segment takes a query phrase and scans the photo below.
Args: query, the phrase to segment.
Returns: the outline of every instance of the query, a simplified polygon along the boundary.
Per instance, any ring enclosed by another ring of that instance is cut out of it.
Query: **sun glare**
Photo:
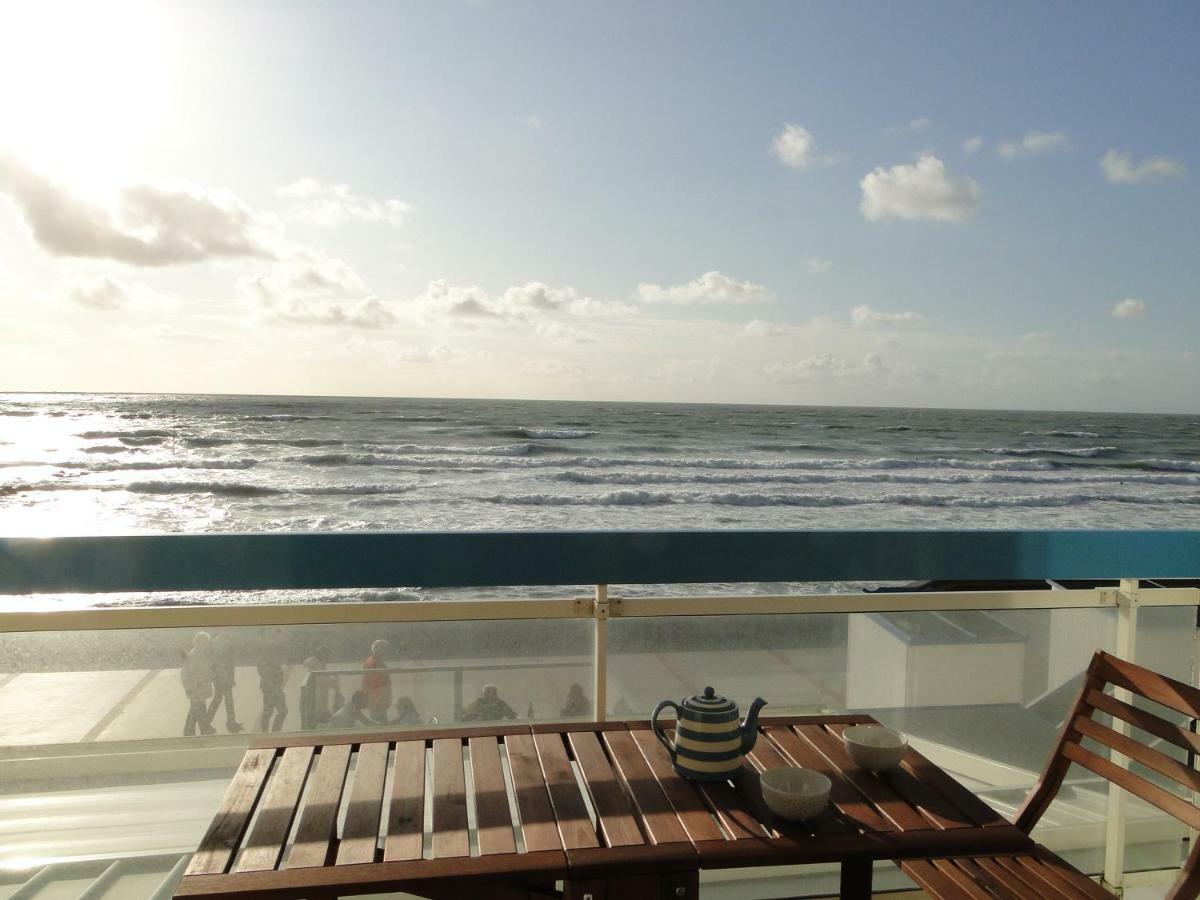
[[[0,148],[12,151],[44,170],[99,187],[122,178],[138,149],[155,133],[168,107],[174,72],[174,30],[167,5],[146,0],[42,0],[38,2],[0,2]]]

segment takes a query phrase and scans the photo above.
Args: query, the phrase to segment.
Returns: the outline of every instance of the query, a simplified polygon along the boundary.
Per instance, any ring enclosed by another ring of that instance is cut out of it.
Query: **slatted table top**
[[[324,893],[346,895],[467,878],[526,883],[693,869],[1015,851],[1032,847],[1027,837],[911,747],[898,769],[877,776],[855,766],[844,751],[839,733],[848,725],[874,721],[867,716],[765,717],[741,778],[731,782],[699,783],[675,775],[667,752],[644,722],[576,723],[282,739],[249,749],[179,887],[176,897],[306,897]],[[779,821],[763,804],[757,777],[762,770],[794,764],[824,772],[834,782],[829,808],[803,824]]]

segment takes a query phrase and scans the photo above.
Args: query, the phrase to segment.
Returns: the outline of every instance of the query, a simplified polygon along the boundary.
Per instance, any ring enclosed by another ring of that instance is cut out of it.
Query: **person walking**
[[[262,712],[260,718],[260,732],[280,731],[288,712],[288,708],[283,688],[284,684],[284,647],[285,637],[281,629],[275,629],[270,636],[257,665],[263,702]]]
[[[376,722],[386,723],[392,702],[392,691],[390,675],[386,670],[386,654],[390,646],[388,641],[380,638],[371,644],[370,653],[363,665],[364,670],[361,687],[366,697],[367,711]]]
[[[232,643],[226,634],[220,633],[211,642],[211,655],[213,671],[213,696],[207,711],[207,721],[210,726],[223,702],[226,715],[226,730],[232,734],[240,733],[245,728],[236,719],[233,690],[235,683],[235,669],[232,652]]]
[[[193,736],[198,731],[205,735],[216,732],[209,722],[207,702],[213,691],[213,667],[210,650],[211,638],[208,633],[201,631],[194,636],[192,648],[185,654],[181,667],[181,681],[189,703],[189,708],[183,731],[184,736]]]

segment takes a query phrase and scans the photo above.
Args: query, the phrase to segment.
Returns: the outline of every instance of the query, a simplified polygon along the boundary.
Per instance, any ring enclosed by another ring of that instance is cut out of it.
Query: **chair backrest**
[[[1047,768],[1019,812],[1015,824],[1028,834],[1051,803],[1072,763],[1079,765],[1176,818],[1190,828],[1200,830],[1200,809],[1189,796],[1200,790],[1200,771],[1180,762],[1142,740],[1096,721],[1095,714],[1099,711],[1148,734],[1154,743],[1163,742],[1187,752],[1189,762],[1200,753],[1200,734],[1107,693],[1105,687],[1124,690],[1158,704],[1189,719],[1200,719],[1200,690],[1098,650],[1089,665],[1076,702],[1067,717]],[[1138,770],[1122,767],[1082,745],[1086,738],[1183,787],[1189,795],[1187,799],[1138,774]],[[1200,895],[1200,841],[1191,852],[1168,898],[1194,898]]]

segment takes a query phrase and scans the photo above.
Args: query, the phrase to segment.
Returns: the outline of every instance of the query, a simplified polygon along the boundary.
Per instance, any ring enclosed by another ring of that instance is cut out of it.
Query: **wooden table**
[[[370,735],[298,736],[256,745],[248,751],[181,883],[176,898],[328,898],[397,889],[427,897],[541,898],[557,896],[554,882],[563,881],[565,898],[696,898],[699,869],[840,862],[842,897],[869,897],[873,861],[969,853],[1009,853],[1032,849],[1030,839],[911,747],[899,769],[879,776],[857,768],[844,752],[839,733],[846,725],[873,721],[865,716],[765,717],[742,776],[734,782],[702,783],[680,779],[645,721],[511,726]],[[786,764],[824,771],[834,781],[830,807],[807,824],[780,822],[762,804],[757,773]]]

